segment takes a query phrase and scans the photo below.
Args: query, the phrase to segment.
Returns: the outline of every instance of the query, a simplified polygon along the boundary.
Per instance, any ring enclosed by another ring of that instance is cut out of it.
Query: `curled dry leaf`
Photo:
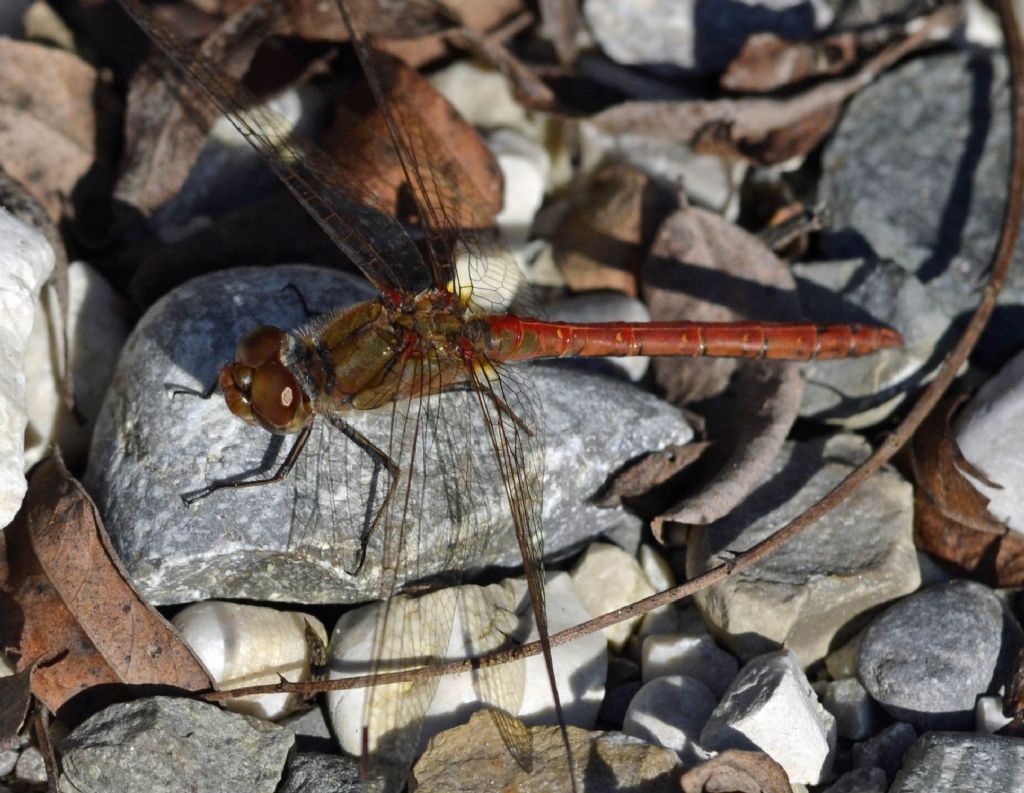
[[[792,789],[786,771],[766,753],[730,749],[682,774],[680,785],[684,793],[791,793]]]
[[[844,102],[885,70],[913,51],[933,44],[937,36],[947,35],[956,28],[963,16],[960,8],[947,6],[934,11],[916,32],[884,49],[868,61],[852,76],[823,82],[787,98],[751,98],[664,102],[641,101],[624,103],[599,113],[590,120],[611,134],[636,133],[685,143],[704,151],[742,156],[761,163],[779,163],[811,152],[828,133],[838,118]]]
[[[203,668],[170,625],[132,590],[87,494],[56,460],[42,462],[30,480],[28,495],[14,522],[4,531],[0,573],[0,589],[7,604],[0,611],[0,632],[4,646],[18,652],[18,669],[26,669],[35,659],[54,653],[64,653],[53,663],[37,669],[32,679],[32,690],[54,713],[67,704],[73,711],[78,707],[73,698],[91,688],[98,698],[115,696],[122,685],[149,684],[194,691],[212,686]],[[87,707],[108,703],[91,701]]]
[[[451,213],[457,208],[459,216],[448,215],[440,226],[481,229],[490,227],[503,202],[503,183],[500,169],[493,155],[477,132],[430,83],[398,59],[377,52],[372,54],[372,67],[386,94],[382,99],[414,151],[413,168],[419,167],[424,185],[437,199],[436,205]],[[325,151],[340,164],[351,180],[362,185],[398,214],[405,208],[407,175],[389,138],[386,117],[364,83],[336,113],[335,121],[322,142]]]
[[[811,78],[839,74],[855,62],[858,54],[858,35],[853,32],[845,32],[813,41],[791,42],[773,33],[757,33],[747,38],[742,48],[720,77],[720,84],[723,89],[738,92],[767,92],[805,81]]]
[[[707,441],[699,441],[680,446],[673,445],[648,454],[635,461],[630,462],[612,476],[608,485],[592,500],[595,505],[605,508],[615,508],[626,502],[637,509],[637,501],[643,499],[653,489],[661,486],[671,480],[698,460],[710,445]]]
[[[638,295],[637,278],[655,233],[667,215],[678,206],[677,195],[641,170],[622,162],[608,161],[597,169],[574,200],[573,205],[552,237],[554,254],[568,286],[575,291],[610,289],[632,296]]]
[[[952,417],[965,398],[955,395],[940,402],[915,434],[908,451],[915,485],[914,535],[917,546],[980,577],[992,586],[1007,587],[1024,585],[1024,538],[990,515],[987,508],[989,502],[963,474],[967,473],[990,485],[984,474],[972,466],[961,453],[951,427]]]
[[[707,419],[707,435],[712,444],[701,460],[702,476],[690,486],[689,493],[655,522],[654,529],[659,533],[666,519],[687,524],[707,524],[730,512],[764,476],[796,418],[805,386],[797,364],[774,360],[703,359],[656,359],[653,364],[656,380],[668,398],[678,405],[689,405]],[[662,225],[645,266],[644,295],[654,320],[731,321],[745,319],[780,321],[801,319],[793,280],[788,270],[758,239],[714,214],[691,206],[675,213]]]
[[[87,173],[96,166],[98,130],[97,100],[104,96],[95,70],[87,63],[68,53],[31,43],[0,37],[0,167],[28,189],[45,208],[51,219],[56,222],[62,218],[65,207]]]
[[[38,663],[38,658],[19,671],[0,678],[0,752],[5,752],[18,746],[18,734],[25,719],[31,700],[32,675]]]

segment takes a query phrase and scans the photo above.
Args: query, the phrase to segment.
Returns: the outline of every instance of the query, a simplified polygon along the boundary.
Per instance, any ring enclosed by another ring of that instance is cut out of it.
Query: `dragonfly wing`
[[[381,199],[373,191],[349,177],[314,144],[299,135],[283,117],[264,105],[237,83],[223,75],[217,66],[195,48],[154,21],[150,12],[139,0],[119,0],[125,9],[190,83],[201,88],[208,101],[235,126],[327,234],[377,288],[382,290],[413,291],[433,285],[433,274],[423,260],[418,248]]]

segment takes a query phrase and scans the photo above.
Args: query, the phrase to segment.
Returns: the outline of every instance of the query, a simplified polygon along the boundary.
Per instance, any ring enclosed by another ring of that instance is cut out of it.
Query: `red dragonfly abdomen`
[[[795,360],[847,358],[870,354],[882,349],[902,346],[903,338],[897,331],[876,326],[849,324],[734,322],[712,323],[688,322],[616,323],[575,323],[553,322],[507,315],[494,315],[478,320],[488,328],[490,338],[484,342],[488,357],[496,362],[556,357],[653,356],[683,356],[738,357]]]

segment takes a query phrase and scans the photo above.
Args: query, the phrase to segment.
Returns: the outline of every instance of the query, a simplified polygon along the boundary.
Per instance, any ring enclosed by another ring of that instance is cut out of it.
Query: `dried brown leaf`
[[[915,541],[919,547],[984,579],[993,586],[1018,586],[1024,583],[1024,538],[988,513],[989,500],[965,477],[964,472],[987,483],[986,477],[964,458],[956,442],[951,423],[954,413],[964,400],[963,395],[947,398],[938,404],[916,433],[909,448],[909,457],[915,483]]]
[[[688,493],[653,525],[659,532],[665,520],[689,524],[707,524],[730,512],[764,476],[796,418],[805,385],[797,365],[776,360],[702,359],[657,359],[653,363],[656,380],[668,398],[678,405],[688,404],[707,419],[707,437],[713,444],[700,462],[702,476],[691,484]],[[801,319],[793,280],[787,268],[757,238],[712,213],[691,206],[672,215],[660,229],[646,266],[643,293],[654,320],[734,321],[744,319],[779,321]]]
[[[613,475],[610,484],[592,500],[595,505],[604,508],[614,508],[620,506],[625,502],[631,502],[668,482],[694,463],[702,456],[710,444],[703,441],[699,441],[680,446],[673,445],[648,454],[633,462],[629,463]]]
[[[125,121],[125,148],[119,177],[114,193],[116,199],[148,215],[175,195],[184,183],[197,159],[210,127],[219,115],[198,88],[176,79],[176,72],[165,68],[161,59],[139,68],[132,79],[128,93]],[[231,17],[205,39],[199,49],[212,62],[217,64],[225,74],[237,78],[245,73],[260,43],[272,32],[271,22],[263,5],[257,5]]]
[[[542,23],[542,35],[552,42],[559,60],[563,64],[571,63],[575,59],[577,51],[576,36],[579,26],[579,7],[578,0],[539,0]]]
[[[457,228],[479,228],[490,224],[503,204],[503,185],[501,172],[494,157],[478,133],[429,82],[398,59],[377,52],[373,64],[377,77],[401,117],[399,121],[405,135],[416,143],[418,151],[427,162],[416,163],[422,168],[429,168],[428,189],[437,191],[438,205],[449,213],[457,209],[461,215],[445,218]],[[406,198],[406,174],[388,132],[386,118],[365,84],[351,94],[345,107],[339,108],[332,126],[323,139],[323,148],[352,179],[364,185],[400,215]],[[464,199],[473,195],[474,201]]]
[[[17,181],[26,187],[44,207],[53,222],[61,219],[72,195],[82,179],[96,164],[98,131],[97,100],[101,92],[96,71],[88,64],[69,53],[31,43],[0,37],[0,165]]]
[[[856,62],[860,51],[860,36],[854,32],[842,32],[813,41],[791,42],[773,33],[758,33],[748,37],[739,53],[728,66],[720,78],[720,84],[724,89],[737,92],[768,92],[813,78],[840,74]]]
[[[13,674],[0,678],[0,752],[8,751],[18,746],[18,734],[25,719],[31,700],[31,679],[37,664],[34,660],[30,665]]]
[[[746,157],[762,163],[778,163],[811,151],[830,130],[847,99],[874,79],[883,71],[913,51],[933,44],[936,36],[955,29],[963,15],[960,7],[943,7],[932,13],[915,33],[887,47],[863,65],[857,73],[849,77],[823,82],[793,96],[777,99],[759,97],[702,101],[654,102],[627,102],[603,111],[591,119],[597,126],[613,134],[635,133],[664,138],[700,147],[704,150]]]
[[[0,565],[0,588],[9,605],[0,612],[0,629],[5,645],[19,654],[18,669],[25,669],[34,659],[54,653],[64,653],[55,662],[34,672],[31,689],[54,713],[80,693],[96,686],[110,686],[106,693],[111,696],[122,685],[156,684],[193,691],[211,687],[205,671],[171,626],[132,590],[87,494],[55,459],[42,462],[32,477],[26,499],[14,522],[5,530]]]
[[[730,749],[682,774],[680,785],[684,793],[791,793],[791,785],[783,767],[766,754],[759,752]]]
[[[610,289],[632,296],[638,294],[637,277],[655,233],[667,214],[678,206],[677,196],[641,170],[625,163],[610,161],[598,168],[574,200],[572,207],[552,236],[554,254],[568,286],[575,291]]]

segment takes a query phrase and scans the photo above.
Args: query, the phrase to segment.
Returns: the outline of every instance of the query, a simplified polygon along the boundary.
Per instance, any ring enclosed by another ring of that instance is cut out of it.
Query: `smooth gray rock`
[[[929,733],[920,738],[907,755],[902,769],[890,789],[890,793],[932,793],[937,790],[946,793],[1004,793],[1021,789],[1024,778],[1024,741],[1012,738],[963,734]]]
[[[165,383],[207,389],[245,331],[263,322],[294,328],[306,319],[300,300],[288,286],[299,288],[313,312],[328,311],[373,295],[365,283],[332,271],[295,266],[226,271],[187,283],[155,304],[132,332],[96,426],[86,480],[133,582],[150,602],[169,603],[214,598],[244,598],[308,603],[365,601],[380,596],[379,561],[388,532],[379,530],[370,535],[366,562],[358,576],[353,575],[362,537],[382,499],[389,476],[370,456],[322,419],[288,482],[215,493],[186,509],[179,496],[213,481],[262,468],[272,474],[292,444],[291,438],[265,463],[271,435],[232,416],[217,393],[209,400],[165,394]],[[578,548],[587,539],[637,519],[622,509],[598,509],[586,501],[622,463],[646,451],[687,442],[693,434],[678,411],[637,388],[605,378],[548,365],[514,365],[511,375],[533,395],[532,408],[515,407],[539,431],[533,437],[544,440],[544,527],[548,554]],[[422,488],[412,487],[398,584],[434,575],[461,576],[464,570],[517,565],[520,557],[490,441],[473,393],[459,392],[413,403],[422,431],[418,454],[430,471]],[[345,414],[346,419],[380,448],[388,450],[393,413],[389,407]],[[529,465],[540,465],[539,454],[526,454]]]
[[[937,364],[936,346],[950,327],[952,320],[935,306],[927,291],[918,279],[894,262],[880,259],[854,259],[842,261],[803,263],[793,265],[802,307],[810,320],[826,322],[880,323],[899,330],[905,339],[903,348],[884,350],[875,355],[839,361],[810,361],[805,369],[806,385],[800,411],[801,416],[853,428],[870,425],[884,418],[902,402],[906,394],[916,388]]]
[[[826,656],[838,633],[865,612],[917,588],[919,580],[916,556],[911,536],[912,496],[910,485],[894,472],[886,469],[871,478],[837,509],[753,567],[694,595],[707,625],[724,644],[743,660],[782,646],[793,651],[804,668]],[[826,441],[787,442],[765,481],[725,519],[691,532],[687,553],[687,574],[691,577],[731,559],[733,554],[746,550],[823,497],[870,452],[867,442],[856,435],[836,435]]]
[[[360,760],[346,755],[314,753],[299,753],[292,756],[287,763],[284,780],[276,793],[359,793],[363,790],[360,766]]]
[[[183,698],[155,697],[110,706],[81,723],[59,746],[63,773],[60,784],[61,793],[179,793],[184,790],[201,790],[205,793],[272,793],[276,790],[294,739],[291,733],[273,724],[224,711],[217,706]]]
[[[866,629],[861,643],[858,661],[858,676],[869,694],[896,719],[908,722],[921,729],[969,729],[973,727],[975,701],[979,695],[989,693],[1003,681],[999,676],[1003,663],[1019,644],[1020,629],[1012,618],[1004,615],[1003,607],[995,593],[982,585],[963,579],[917,593],[896,604],[877,617]]]
[[[835,717],[838,734],[843,737],[858,740],[866,738],[876,732],[882,714],[859,681],[855,677],[828,682],[822,701],[823,706]]]
[[[821,245],[831,259],[874,255],[892,260],[917,276],[940,312],[953,317],[975,306],[997,241],[1006,196],[1009,167],[1009,128],[1007,71],[1003,57],[981,48],[911,59],[857,94],[848,104],[841,121],[824,149],[818,201],[825,209]],[[1000,360],[1024,344],[1024,325],[1019,318],[1024,298],[1024,250],[1018,242],[1016,261],[999,301],[1004,308],[996,312],[981,345],[981,351]]]
[[[856,768],[877,768],[882,770],[890,781],[902,765],[904,756],[917,739],[917,734],[912,725],[904,722],[898,722],[888,726],[876,735],[852,746],[852,762]]]

